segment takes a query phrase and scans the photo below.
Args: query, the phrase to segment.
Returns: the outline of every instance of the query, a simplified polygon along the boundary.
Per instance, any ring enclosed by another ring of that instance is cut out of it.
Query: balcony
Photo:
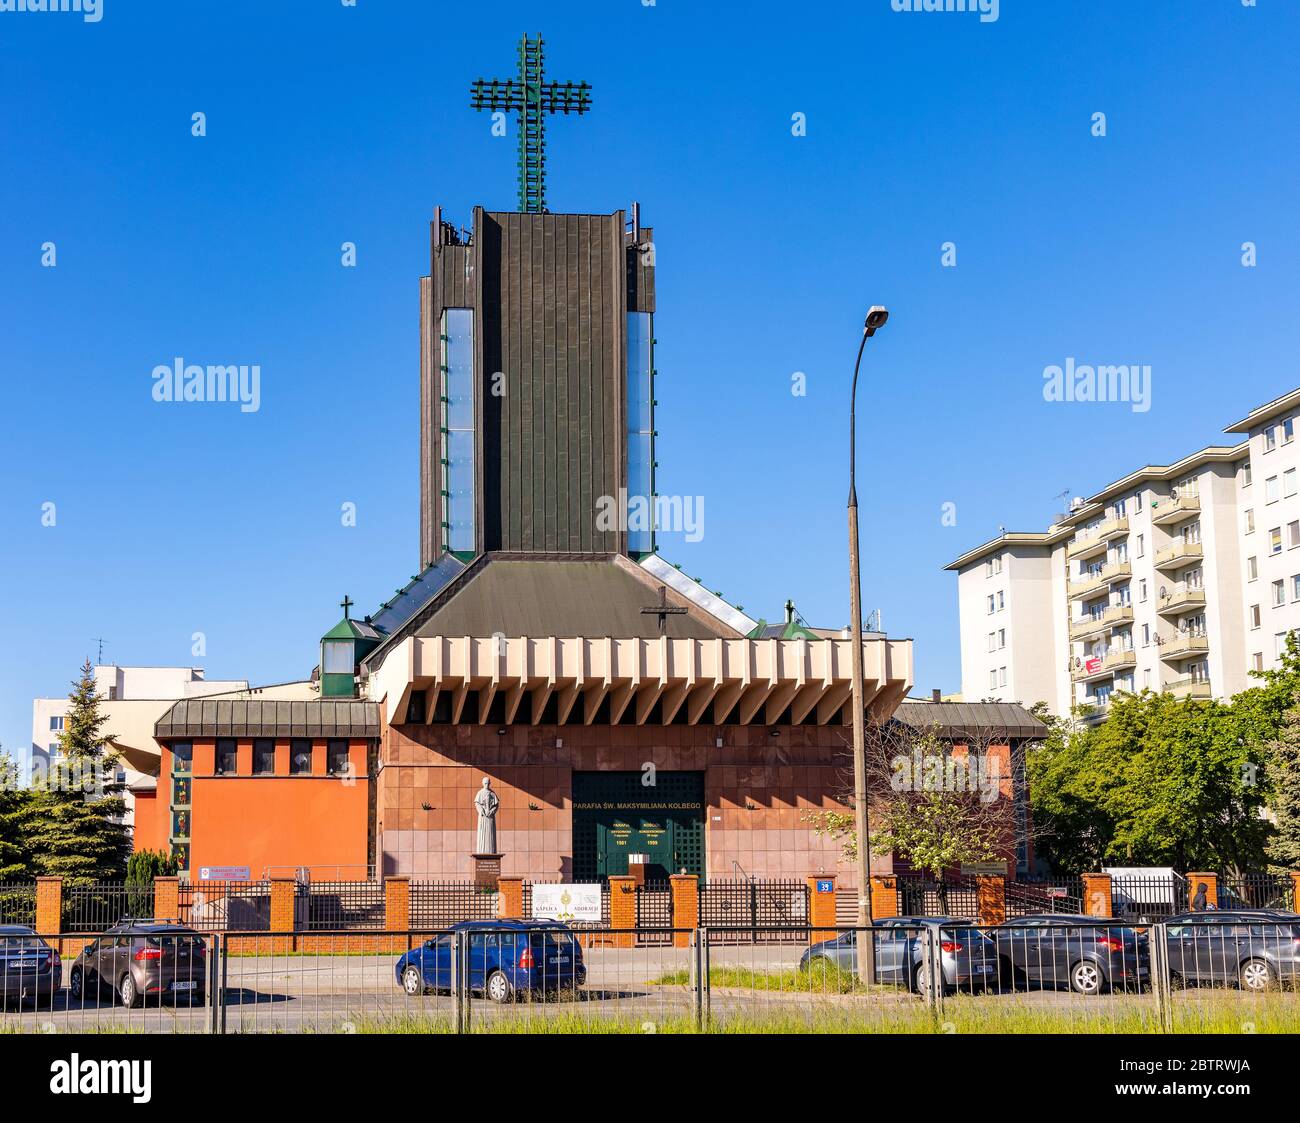
[[[1127,535],[1129,531],[1129,522],[1127,516],[1117,516],[1109,519],[1101,523],[1097,530],[1097,536],[1104,541],[1108,542]]]
[[[1204,607],[1206,601],[1205,590],[1198,588],[1191,588],[1179,585],[1167,591],[1165,595],[1158,600],[1157,614],[1168,616],[1176,615],[1189,610]]]
[[[1130,578],[1133,572],[1130,561],[1121,562],[1113,562],[1102,567],[1101,574],[1103,581],[1109,584],[1119,580]]]
[[[1106,540],[1093,533],[1085,537],[1077,537],[1068,544],[1066,553],[1069,560],[1089,557],[1106,550]]]
[[[1105,588],[1107,581],[1103,571],[1094,573],[1087,573],[1071,579],[1068,586],[1068,595],[1072,598],[1084,598]]]
[[[1123,650],[1113,650],[1103,658],[1103,667],[1107,673],[1113,673],[1136,667],[1137,656],[1135,651],[1130,649]]]
[[[1201,700],[1209,700],[1212,696],[1210,681],[1204,678],[1196,679],[1190,676],[1185,676],[1164,683],[1163,690],[1177,698],[1191,698]]]
[[[1113,628],[1132,622],[1134,618],[1133,608],[1129,605],[1112,605],[1105,610],[1102,616],[1102,621],[1106,628]]]
[[[1091,670],[1089,667],[1089,660],[1081,660],[1080,665],[1071,669],[1071,680],[1076,683],[1093,681],[1114,676],[1112,671],[1106,670],[1104,666],[1104,659],[1093,658]]]
[[[1151,519],[1154,525],[1172,525],[1199,514],[1201,509],[1199,496],[1189,496],[1185,497],[1170,498],[1153,501],[1151,507]]]
[[[1106,630],[1107,625],[1103,614],[1096,616],[1087,616],[1071,621],[1069,633],[1071,641],[1083,639]]]
[[[1160,658],[1165,659],[1174,659],[1207,652],[1209,645],[1207,636],[1203,634],[1180,633],[1163,640],[1160,644]]]
[[[1202,543],[1196,542],[1179,541],[1157,552],[1154,562],[1156,570],[1171,570],[1201,559],[1203,555]]]

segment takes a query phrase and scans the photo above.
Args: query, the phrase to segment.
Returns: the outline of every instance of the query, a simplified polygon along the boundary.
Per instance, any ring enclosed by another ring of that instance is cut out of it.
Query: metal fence
[[[386,925],[386,900],[385,887],[382,881],[347,881],[343,882],[311,882],[302,888],[308,902],[306,930],[382,930]]]
[[[0,924],[12,924],[32,926],[36,923],[36,888],[34,883],[0,883]]]
[[[227,931],[266,931],[270,929],[270,881],[181,881],[178,887],[178,921],[205,932]]]
[[[96,882],[78,884],[64,884],[62,902],[64,931],[73,933],[84,932],[101,932],[125,919],[154,917],[154,888],[152,883],[136,884],[121,882]]]
[[[560,926],[530,933],[489,925],[474,931],[319,931],[294,938],[258,932],[148,933],[105,940],[92,935],[0,936],[0,1032],[581,1032],[613,1030],[939,1032],[1263,1032],[1300,1030],[1300,922],[1224,915],[1140,930],[1117,921],[1030,923],[985,927],[954,921],[881,924],[869,929],[769,925],[765,941],[743,939],[750,927],[653,928],[654,944],[611,928],[574,933]]]
[[[903,916],[927,917],[931,916],[975,919],[979,919],[978,887],[974,878],[957,878],[941,881],[901,876],[898,880],[899,912]]]
[[[734,880],[711,880],[699,887],[699,914],[701,926],[710,928],[719,934],[725,933],[734,942],[778,942],[805,939],[809,920],[809,894],[807,882],[797,880],[763,880],[747,878]]]
[[[1061,913],[1080,914],[1085,912],[1083,897],[1084,893],[1082,878],[1075,877],[1056,881],[1030,882],[1006,882],[1006,912],[1008,917],[1018,917],[1046,913]]]
[[[1282,909],[1290,911],[1294,908],[1294,882],[1290,873],[1247,872],[1240,874],[1224,873],[1218,876],[1218,908]]]
[[[410,922],[413,928],[424,930],[442,930],[462,921],[473,920],[491,920],[496,918],[498,908],[496,892],[478,887],[473,882],[459,881],[411,881],[410,886]]]
[[[1187,911],[1190,898],[1187,879],[1175,873],[1163,875],[1138,875],[1116,874],[1111,877],[1112,909],[1114,917],[1133,923],[1149,924],[1168,916]]]

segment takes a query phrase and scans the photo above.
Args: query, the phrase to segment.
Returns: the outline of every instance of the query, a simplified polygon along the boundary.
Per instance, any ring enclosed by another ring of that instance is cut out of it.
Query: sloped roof
[[[913,728],[920,729],[937,728],[945,736],[960,736],[967,734],[986,737],[1000,733],[1013,738],[1040,739],[1047,735],[1048,727],[1021,705],[1014,703],[988,702],[935,702],[906,698],[894,713],[895,719]]]
[[[261,736],[284,737],[343,737],[376,740],[380,735],[379,707],[376,703],[360,700],[274,700],[199,698],[179,700],[161,716],[155,726],[155,738],[161,740],[206,737],[238,737]]]

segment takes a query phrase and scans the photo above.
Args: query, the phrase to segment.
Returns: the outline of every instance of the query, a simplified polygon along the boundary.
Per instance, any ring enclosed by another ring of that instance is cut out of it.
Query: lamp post
[[[857,940],[858,977],[868,985],[875,984],[874,940],[869,930],[873,922],[870,897],[870,855],[865,747],[865,715],[863,669],[858,513],[856,489],[856,393],[861,362],[866,342],[888,320],[888,312],[883,306],[873,306],[867,314],[853,375],[850,408],[849,482],[848,511],[852,654],[853,759],[858,900],[857,923],[860,934]]]

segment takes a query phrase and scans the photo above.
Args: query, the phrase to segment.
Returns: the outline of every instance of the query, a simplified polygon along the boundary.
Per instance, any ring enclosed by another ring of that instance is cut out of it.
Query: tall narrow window
[[[443,313],[441,331],[443,486],[443,518],[444,540],[448,549],[457,554],[472,555],[476,550],[475,528],[474,362],[473,357],[474,313],[470,308],[446,308]]]
[[[273,739],[259,738],[253,740],[253,774],[258,775],[268,775],[275,773],[275,743]]]
[[[627,413],[628,447],[627,517],[628,527],[627,550],[632,554],[651,553],[654,547],[653,497],[654,489],[653,393],[653,355],[652,316],[645,312],[629,312],[627,316]]]

